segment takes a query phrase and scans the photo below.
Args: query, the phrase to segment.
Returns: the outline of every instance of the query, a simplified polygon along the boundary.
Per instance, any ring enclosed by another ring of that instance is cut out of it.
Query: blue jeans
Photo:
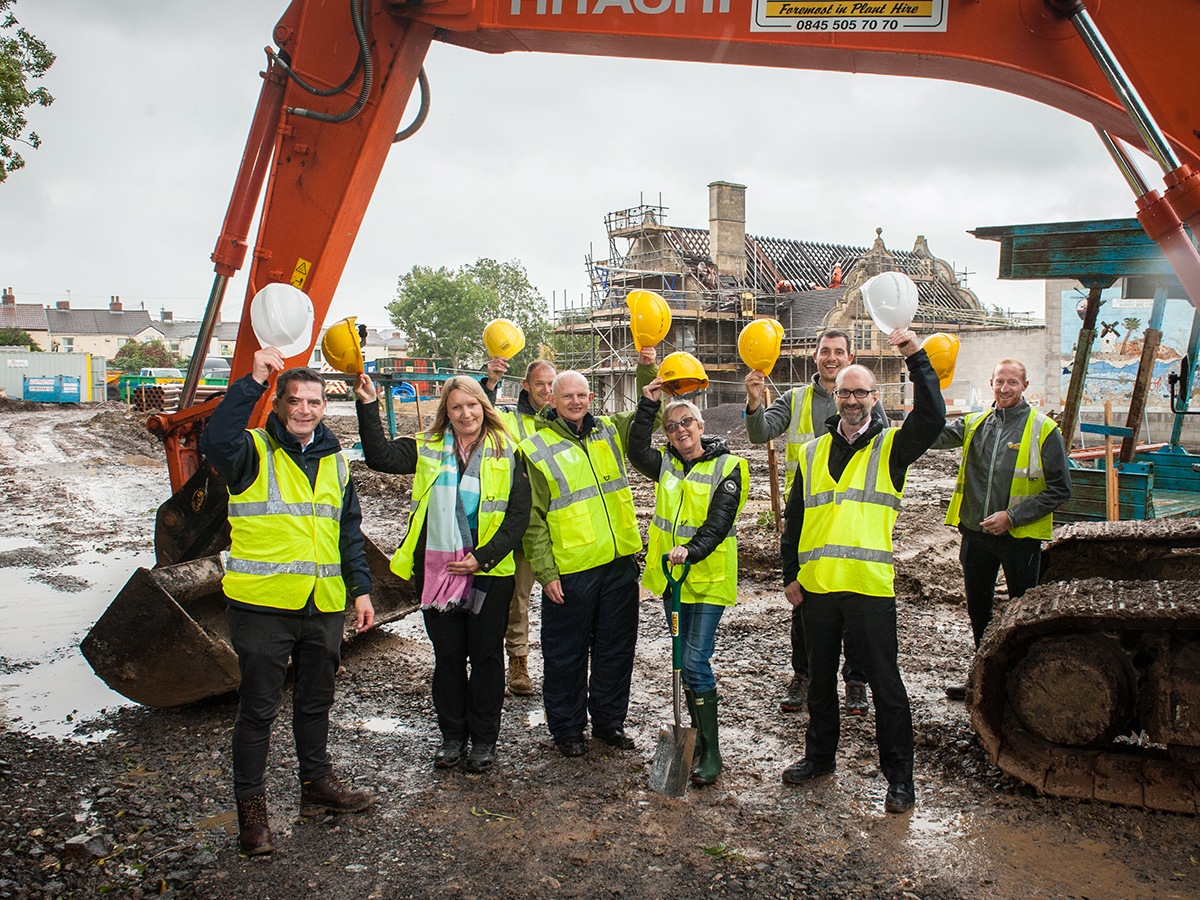
[[[715,633],[726,606],[706,603],[682,603],[679,623],[682,657],[681,677],[684,683],[694,691],[701,692],[715,689],[716,684],[710,663],[715,647]],[[663,597],[668,633],[670,634],[671,603],[669,597]]]

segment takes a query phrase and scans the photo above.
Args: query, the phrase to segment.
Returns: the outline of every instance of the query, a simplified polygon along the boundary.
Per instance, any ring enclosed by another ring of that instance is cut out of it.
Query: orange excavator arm
[[[257,346],[247,309],[255,292],[270,282],[289,282],[303,289],[313,300],[318,327],[323,322],[431,42],[437,40],[487,52],[534,51],[682,60],[916,76],[973,83],[1029,97],[1093,122],[1101,131],[1155,152],[1154,136],[1167,173],[1166,207],[1187,223],[1200,219],[1200,123],[1200,70],[1193,62],[1200,36],[1200,0],[952,0],[405,0],[294,0],[273,32],[275,47],[229,210],[213,256],[217,274],[201,339],[204,344],[222,304],[225,284],[251,252],[251,264],[231,378],[249,373]],[[201,467],[195,444],[209,405],[157,417],[150,425],[167,443],[172,485],[176,491]],[[1071,14],[1080,12],[1102,35],[1156,131],[1152,135],[1134,122]],[[250,219],[265,181],[266,193],[256,239],[250,253]],[[803,99],[783,95],[780,104],[802,106]],[[302,365],[307,352],[290,360]]]

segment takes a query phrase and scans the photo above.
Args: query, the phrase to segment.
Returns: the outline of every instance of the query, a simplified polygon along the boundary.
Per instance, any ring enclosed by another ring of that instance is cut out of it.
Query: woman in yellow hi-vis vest
[[[530,484],[513,442],[477,381],[462,376],[446,381],[431,429],[412,438],[387,439],[379,418],[374,385],[362,374],[355,385],[356,405],[365,460],[372,469],[397,474],[415,474],[408,530],[392,560],[391,570],[406,580],[412,580],[421,600],[425,624],[436,653],[432,694],[443,741],[434,756],[435,767],[454,767],[465,756],[468,771],[483,771],[494,764],[504,696],[503,640],[513,591],[515,566],[513,556],[529,523]]]
[[[651,448],[650,440],[660,403],[662,378],[657,378],[645,387],[630,433],[627,455],[634,467],[657,483],[655,512],[650,526],[643,586],[661,596],[668,590],[661,560],[665,554],[672,565],[691,564],[681,589],[679,630],[682,646],[682,676],[691,722],[699,734],[697,764],[690,779],[699,786],[714,783],[722,768],[718,741],[717,688],[710,661],[715,648],[715,634],[724,609],[735,604],[737,587],[737,557],[736,518],[747,498],[749,477],[746,460],[730,454],[722,438],[705,436],[702,414],[693,403],[679,399],[668,403],[662,419],[669,446],[664,452]],[[664,595],[668,618],[673,614]]]

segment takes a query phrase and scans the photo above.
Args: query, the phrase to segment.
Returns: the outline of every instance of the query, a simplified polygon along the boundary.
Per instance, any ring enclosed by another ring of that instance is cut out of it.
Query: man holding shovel
[[[910,702],[898,667],[898,645],[891,533],[900,507],[907,470],[938,438],[945,423],[945,407],[935,371],[912,330],[895,329],[887,340],[904,355],[913,389],[913,410],[899,429],[871,414],[878,395],[874,375],[863,366],[851,365],[838,372],[834,394],[838,409],[824,436],[804,446],[786,508],[786,523],[781,545],[786,597],[803,615],[811,682],[805,756],[783,772],[784,783],[797,784],[834,772],[840,727],[836,681],[843,630],[863,655],[862,661],[876,707],[876,733],[881,769],[889,783],[884,806],[889,813],[907,812],[915,804],[913,733]]]

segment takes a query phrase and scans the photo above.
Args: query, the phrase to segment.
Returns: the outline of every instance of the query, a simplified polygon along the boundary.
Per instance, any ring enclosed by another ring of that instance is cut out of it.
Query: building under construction
[[[666,206],[644,204],[605,215],[610,255],[602,261],[587,257],[591,294],[585,306],[558,311],[555,326],[558,368],[584,371],[605,411],[633,408],[637,351],[632,342],[626,296],[635,289],[653,290],[663,296],[672,310],[672,326],[658,350],[658,360],[675,351],[689,351],[705,365],[711,384],[698,401],[704,406],[743,401],[745,368],[738,355],[737,340],[742,327],[757,317],[774,317],[782,323],[786,333],[779,362],[769,377],[779,391],[810,379],[815,372],[812,356],[819,333],[835,327],[852,335],[858,359],[875,370],[889,408],[902,406],[904,371],[900,355],[890,348],[864,309],[860,288],[864,281],[880,272],[895,270],[908,274],[919,287],[919,305],[913,328],[924,333],[1014,324],[1011,316],[984,310],[975,294],[962,284],[950,264],[933,256],[920,235],[911,251],[890,251],[884,245],[879,228],[870,248],[754,236],[745,231],[745,186],[723,182],[709,184],[709,229],[668,226]]]

